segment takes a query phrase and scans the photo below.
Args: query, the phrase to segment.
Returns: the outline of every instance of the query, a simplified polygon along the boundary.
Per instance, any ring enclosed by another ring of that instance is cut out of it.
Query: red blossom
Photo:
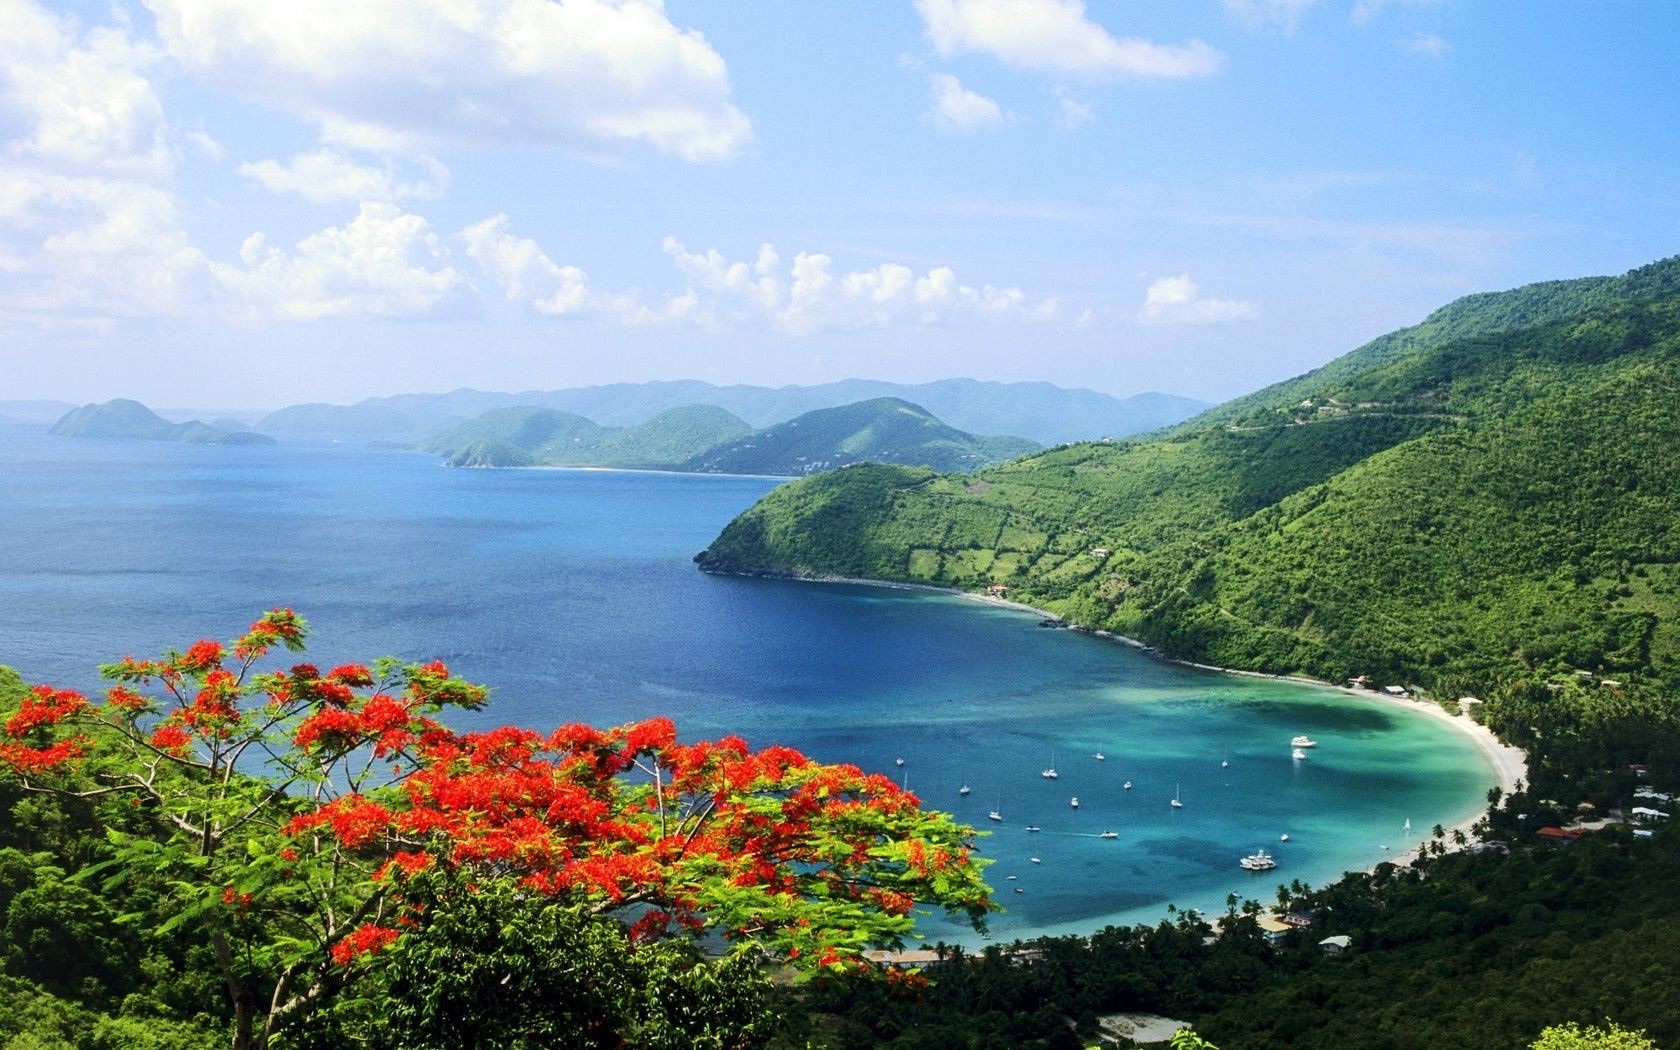
[[[47,772],[85,755],[87,738],[77,736],[40,748],[8,742],[0,742],[0,763],[24,774]]]
[[[307,751],[319,745],[337,748],[353,747],[358,740],[362,730],[361,720],[356,714],[337,707],[326,707],[315,712],[299,724],[293,739],[297,747]]]
[[[37,685],[22,700],[19,710],[6,722],[5,729],[7,734],[15,738],[22,738],[38,728],[55,725],[69,717],[87,709],[88,702],[85,696],[72,690],[57,690],[45,685]]]
[[[106,696],[107,705],[129,712],[137,712],[146,708],[149,702],[147,698],[121,685],[117,685],[108,690]]]
[[[190,646],[179,662],[181,669],[192,672],[208,670],[219,667],[224,655],[224,649],[219,642],[211,640],[200,640]]]
[[[368,923],[363,925],[333,945],[331,949],[331,957],[336,964],[346,966],[361,957],[381,950],[397,940],[400,935],[400,930]]]
[[[187,746],[191,739],[190,734],[176,722],[165,722],[156,728],[150,738],[151,746],[161,751],[177,754]]]
[[[333,668],[325,677],[329,680],[346,686],[363,687],[371,686],[373,682],[372,674],[367,667],[357,664],[347,664]]]

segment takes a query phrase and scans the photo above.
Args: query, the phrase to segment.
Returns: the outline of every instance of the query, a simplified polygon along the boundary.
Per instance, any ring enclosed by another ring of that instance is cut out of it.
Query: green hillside
[[[950,427],[919,406],[896,398],[877,398],[843,406],[807,412],[791,420],[710,449],[685,463],[684,469],[708,472],[797,476],[867,461],[928,467],[940,471],[974,469],[1032,451],[1039,446],[1025,438],[976,436]]]
[[[738,518],[697,560],[710,570],[859,576],[978,589],[1001,582],[1013,598],[1057,611],[1077,623],[1141,638],[1174,655],[1223,665],[1336,679],[1355,674],[1455,691],[1560,678],[1582,668],[1640,687],[1680,680],[1680,260],[1666,260],[1619,277],[1557,282],[1459,300],[1413,328],[1386,336],[1319,370],[1210,411],[1159,440],[1065,446],[973,474],[951,477],[889,467],[858,467],[784,487]]]
[[[416,446],[422,450],[450,457],[472,445],[483,442],[496,442],[522,450],[537,462],[575,462],[577,456],[593,449],[607,429],[582,417],[554,410],[527,406],[520,406],[489,411],[467,422],[435,435]]]
[[[668,410],[639,425],[613,429],[601,438],[594,452],[600,465],[623,467],[666,467],[682,463],[698,452],[751,433],[751,426],[727,410],[707,405],[689,405]]]
[[[634,427],[604,427],[584,417],[552,409],[524,406],[492,410],[423,442],[418,448],[444,455],[453,466],[599,466],[625,468],[672,468],[705,449],[752,431],[746,423],[720,408],[696,405],[672,409]]]
[[[807,413],[787,422],[757,432],[735,415],[716,406],[692,405],[670,409],[635,427],[604,427],[576,414],[529,406],[495,409],[433,437],[416,447],[443,455],[452,466],[586,466],[795,476],[867,460],[930,466],[942,470],[973,469],[1030,451],[1038,446],[1024,439],[974,436],[951,428],[917,406],[887,398]]]
[[[272,437],[244,430],[228,430],[195,420],[176,424],[167,421],[139,402],[126,399],[115,399],[101,404],[88,404],[67,413],[52,426],[50,432],[55,435],[130,440],[150,440],[205,444],[255,445],[276,443]]]

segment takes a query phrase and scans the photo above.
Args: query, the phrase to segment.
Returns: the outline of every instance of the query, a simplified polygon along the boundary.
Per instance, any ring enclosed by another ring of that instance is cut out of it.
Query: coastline
[[[1526,752],[1500,742],[1489,728],[1463,714],[1455,715],[1433,701],[1392,696],[1379,690],[1360,689],[1312,678],[1221,667],[1163,656],[1147,643],[1109,631],[1066,625],[1060,616],[1043,609],[998,597],[927,584],[829,576],[802,576],[729,572],[728,575],[769,576],[813,583],[842,584],[924,592],[957,597],[993,606],[1036,615],[1062,623],[1071,630],[1142,651],[1161,661],[1212,673],[1274,680],[1322,688],[1367,701],[1376,702],[1427,717],[1467,735],[1487,759],[1496,785],[1504,795],[1514,792],[1516,783],[1527,778]],[[1364,870],[1370,871],[1382,863],[1406,863],[1418,846],[1431,840],[1428,829],[1416,830],[1416,841],[1377,855]],[[1442,825],[1448,834],[1444,844],[1449,850],[1458,848],[1451,841],[1452,832],[1459,829],[1468,835],[1485,813],[1485,806],[1451,825]]]

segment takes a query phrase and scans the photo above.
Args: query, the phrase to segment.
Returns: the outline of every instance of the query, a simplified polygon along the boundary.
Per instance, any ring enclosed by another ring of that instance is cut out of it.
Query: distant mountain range
[[[695,405],[717,406],[758,429],[786,421],[806,412],[884,397],[898,398],[922,407],[951,426],[969,433],[1016,433],[1044,444],[1123,437],[1173,425],[1208,407],[1200,401],[1150,392],[1122,399],[1084,389],[1061,388],[1048,383],[1006,383],[964,379],[910,385],[867,380],[847,380],[820,385],[773,388],[743,385],[719,386],[693,380],[623,383],[561,390],[501,393],[464,389],[442,394],[410,394],[368,399],[353,405],[303,404],[280,409],[259,420],[255,429],[278,435],[329,438],[380,438],[414,442],[498,409],[524,406],[554,409],[584,417],[604,426],[635,427],[670,409]]]
[[[101,404],[89,404],[72,410],[59,418],[50,431],[54,435],[121,439],[166,441],[205,444],[250,445],[275,444],[274,438],[247,430],[230,429],[193,420],[180,423],[171,423],[135,400],[115,399]]]
[[[798,476],[864,461],[921,466],[943,471],[976,469],[1035,450],[1041,446],[1025,438],[976,436],[947,425],[921,407],[896,398],[878,398],[833,408],[815,410],[756,432],[742,419],[716,406],[694,405],[671,409],[636,427],[604,427],[577,414],[528,406],[496,409],[421,442],[416,448],[446,456],[453,467],[509,467],[541,465],[671,469],[680,471]]]

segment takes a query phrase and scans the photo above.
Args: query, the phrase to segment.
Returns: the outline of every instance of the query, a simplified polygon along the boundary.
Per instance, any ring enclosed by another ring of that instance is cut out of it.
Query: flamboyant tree
[[[100,669],[112,684],[102,699],[40,685],[5,720],[0,764],[29,789],[87,796],[127,795],[147,831],[115,833],[106,889],[134,879],[165,887],[166,914],[132,917],[169,930],[190,923],[209,939],[232,1005],[236,1050],[265,1046],[278,1029],[334,1000],[380,950],[400,940],[425,905],[407,890],[423,873],[512,883],[519,893],[562,901],[625,924],[630,942],[704,936],[742,950],[750,946],[811,972],[859,966],[866,947],[902,943],[918,903],[940,906],[980,923],[991,904],[969,828],[929,810],[885,776],[813,761],[788,747],[753,750],[736,737],[684,745],[665,718],[604,730],[573,724],[545,733],[513,726],[472,733],[449,728],[442,715],[483,706],[486,689],[454,677],[442,663],[269,667],[276,650],[302,651],[307,625],[291,611],[277,608],[228,645],[203,640],[154,660],[125,659]]]

